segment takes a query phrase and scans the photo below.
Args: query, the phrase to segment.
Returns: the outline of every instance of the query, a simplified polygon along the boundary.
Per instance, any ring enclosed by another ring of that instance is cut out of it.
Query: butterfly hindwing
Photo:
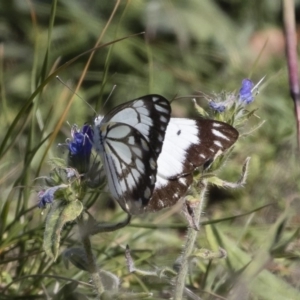
[[[148,95],[135,100],[130,101],[118,106],[103,118],[96,118],[95,123],[95,129],[94,142],[96,150],[100,155],[107,177],[109,189],[113,197],[117,200],[124,210],[131,214],[135,214],[142,213],[147,205],[152,195],[156,180],[157,166],[157,159],[162,147],[166,129],[169,122],[171,110],[168,100],[158,95]]]
[[[192,174],[186,174],[179,177],[166,179],[157,175],[157,179],[152,197],[149,203],[145,209],[145,211],[149,212],[153,212],[158,211],[164,208],[173,206],[186,194],[188,189],[193,182],[193,178]]]
[[[213,161],[216,156],[224,152],[234,144],[238,137],[238,131],[226,123],[205,119],[193,120],[195,119],[171,118],[166,133],[163,147],[157,162],[158,167],[156,183],[152,197],[147,207],[147,211],[156,211],[173,205],[181,198],[185,195],[189,187],[192,183],[192,174],[195,169]]]

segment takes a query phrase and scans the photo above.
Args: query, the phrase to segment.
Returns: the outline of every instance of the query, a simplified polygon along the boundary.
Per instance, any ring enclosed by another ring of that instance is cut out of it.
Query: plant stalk
[[[294,0],[283,0],[283,18],[285,34],[286,44],[286,53],[288,66],[289,84],[291,97],[294,103],[295,118],[296,120],[297,138],[298,150],[300,150],[300,89],[299,82],[298,65],[297,42],[297,37],[295,15],[295,5]]]
[[[82,216],[78,218],[78,225],[81,239],[84,250],[85,251],[87,260],[88,268],[92,281],[99,296],[104,293],[104,288],[99,272],[97,264],[95,260],[95,258],[92,252],[92,248],[89,234],[87,232],[85,222],[83,217]]]
[[[174,300],[182,300],[185,287],[186,278],[188,273],[189,259],[194,249],[196,239],[198,232],[192,228],[188,228],[187,237],[185,245],[181,258],[181,264],[176,280],[175,285],[174,296]],[[194,211],[195,217],[194,215],[195,224],[200,224],[200,221],[205,202],[205,195],[207,188],[207,182],[208,181],[204,180],[200,183],[202,184],[200,193],[199,197],[199,201]]]

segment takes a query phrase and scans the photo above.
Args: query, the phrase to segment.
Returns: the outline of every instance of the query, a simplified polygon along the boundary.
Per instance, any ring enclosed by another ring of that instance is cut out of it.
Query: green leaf
[[[135,300],[146,299],[152,296],[154,294],[145,292],[137,293],[121,293],[123,292],[118,293],[109,291],[106,291],[100,295],[100,300]]]
[[[223,183],[224,181],[216,176],[211,176],[208,180],[208,182],[217,186],[222,187],[223,187]]]
[[[60,168],[64,168],[68,167],[66,165],[66,160],[58,157],[53,157],[55,158],[51,158],[49,161],[49,163],[53,168],[57,167]]]
[[[207,112],[199,105],[198,104],[196,101],[197,100],[194,100],[194,104],[195,108],[200,115],[204,117],[208,117],[209,116]]]
[[[83,205],[80,201],[76,200],[76,201],[67,202],[61,201],[55,201],[51,207],[47,217],[45,230],[44,235],[44,242],[43,246],[45,251],[47,255],[56,260],[60,243],[61,231],[64,225],[68,222],[75,220],[81,213],[83,209]]]
[[[230,272],[239,270],[245,267],[244,271],[234,282],[231,300],[240,295],[241,289],[243,294],[250,292],[255,299],[273,300],[274,299],[278,300],[295,299],[299,299],[299,291],[287,283],[285,280],[281,279],[266,269],[265,266],[271,258],[268,251],[259,251],[254,258],[237,246],[235,241],[229,238],[221,231],[220,227],[212,226],[206,226],[207,236],[210,245],[213,249],[217,249],[220,247],[224,248],[227,252],[227,259],[219,262],[220,263],[224,262],[225,268],[229,268]]]
[[[62,255],[64,264],[68,270],[69,266],[69,262],[70,262],[79,269],[81,270],[88,271],[88,267],[87,269],[88,264],[86,254],[83,248],[79,247],[72,247],[74,248],[69,248],[64,251]]]
[[[63,286],[58,293],[54,296],[53,300],[66,300],[64,299],[73,300],[88,300],[88,299],[84,294],[77,292],[76,291],[78,284],[77,282],[70,282]]]

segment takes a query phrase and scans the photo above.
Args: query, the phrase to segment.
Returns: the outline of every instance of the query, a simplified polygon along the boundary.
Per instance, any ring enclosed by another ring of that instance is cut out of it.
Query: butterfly
[[[193,172],[197,168],[212,162],[215,157],[233,145],[238,137],[238,131],[227,123],[206,119],[171,118],[171,107],[169,101],[160,95],[151,94],[130,101],[116,107],[103,117],[97,116],[94,123],[94,146],[101,159],[107,179],[109,190],[112,196],[128,214],[132,215],[157,211],[175,204],[185,195],[193,181]]]

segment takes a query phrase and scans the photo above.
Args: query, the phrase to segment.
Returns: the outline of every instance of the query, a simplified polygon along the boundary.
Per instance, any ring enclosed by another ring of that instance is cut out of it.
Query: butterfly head
[[[95,126],[99,126],[101,123],[103,119],[103,116],[99,115],[95,118],[94,122]]]

